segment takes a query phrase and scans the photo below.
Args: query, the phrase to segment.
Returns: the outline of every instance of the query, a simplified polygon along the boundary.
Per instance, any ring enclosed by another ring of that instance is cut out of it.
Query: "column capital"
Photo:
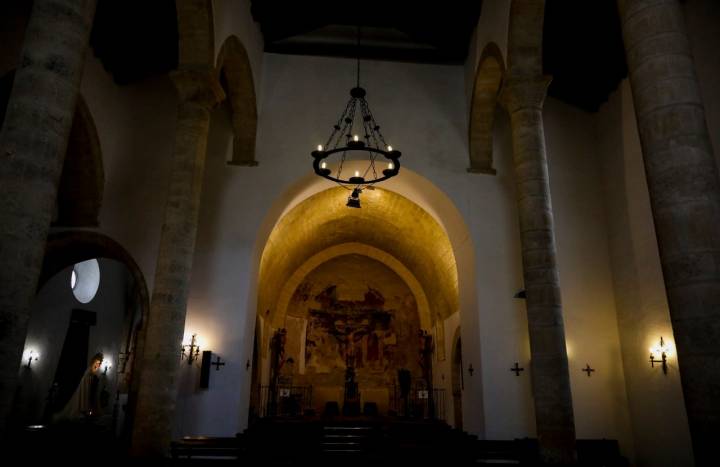
[[[502,106],[511,114],[522,109],[531,109],[542,110],[548,87],[553,77],[548,75],[530,78],[522,77],[510,77],[503,81],[502,87],[498,99]]]
[[[170,76],[174,84],[181,102],[186,103],[191,102],[210,109],[225,99],[226,95],[218,79],[216,72],[212,70],[179,69],[171,72]]]

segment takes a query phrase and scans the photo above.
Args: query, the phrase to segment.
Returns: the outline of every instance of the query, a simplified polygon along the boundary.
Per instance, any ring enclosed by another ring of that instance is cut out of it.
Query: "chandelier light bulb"
[[[391,163],[388,163],[388,168],[389,170],[393,170],[394,169],[394,165],[393,162],[389,162]]]
[[[319,151],[322,151],[323,149],[323,145],[319,144],[317,147],[318,152]]]
[[[359,141],[359,139],[358,135],[354,135],[353,138],[354,141],[357,142]]]
[[[357,169],[355,172],[355,176],[354,174],[355,177],[359,177],[359,172]]]
[[[387,151],[390,152],[393,150],[392,146],[390,145],[387,146]]]
[[[327,164],[324,160],[321,164],[321,168],[324,169],[326,169],[327,165]]]

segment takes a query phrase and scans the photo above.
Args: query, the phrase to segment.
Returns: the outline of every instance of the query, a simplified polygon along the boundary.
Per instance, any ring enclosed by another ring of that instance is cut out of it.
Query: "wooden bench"
[[[173,460],[199,458],[217,458],[238,459],[244,450],[240,441],[240,437],[218,437],[196,436],[194,437],[185,437],[177,441],[171,442],[171,455]]]

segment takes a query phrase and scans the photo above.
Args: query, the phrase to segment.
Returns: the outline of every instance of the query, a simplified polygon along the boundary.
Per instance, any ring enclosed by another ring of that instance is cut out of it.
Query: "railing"
[[[425,419],[446,420],[446,391],[442,388],[427,389],[423,382],[418,380],[412,385],[413,389],[409,393],[406,400],[402,397],[398,385],[390,388],[390,402],[389,406],[390,412],[402,417]],[[300,416],[312,409],[312,386],[278,385],[273,394],[271,386],[264,385],[259,387],[258,398],[259,405],[257,414],[261,417],[289,417]]]
[[[258,412],[260,417],[289,417],[303,415],[306,409],[311,408],[312,398],[312,386],[303,386],[279,385],[275,388],[263,385],[259,389],[259,408]]]
[[[444,388],[438,388],[428,389],[424,380],[417,380],[412,383],[412,388],[409,392],[406,400],[402,396],[400,388],[396,385],[391,388],[391,394],[390,409],[399,416],[416,418],[442,420],[446,420],[446,392]]]

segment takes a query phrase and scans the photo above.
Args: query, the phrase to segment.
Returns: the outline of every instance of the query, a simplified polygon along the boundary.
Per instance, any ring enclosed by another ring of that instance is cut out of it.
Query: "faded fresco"
[[[379,291],[369,288],[363,301],[339,300],[336,295],[336,286],[332,285],[314,298],[324,307],[310,310],[305,349],[306,368],[312,368],[319,373],[327,373],[335,368],[341,368],[348,365],[357,369],[365,369],[383,372],[388,371],[393,365],[394,355],[398,342],[397,335],[394,330],[394,314],[392,310],[387,311],[383,309],[385,300]]]
[[[346,255],[326,262],[310,273],[293,294],[288,311],[288,341],[305,340],[288,351],[302,363],[297,366],[293,383],[329,387],[342,387],[347,366],[354,366],[360,389],[368,394],[374,390],[391,388],[396,382],[397,369],[408,368],[414,377],[421,377],[418,353],[419,318],[416,301],[410,289],[400,277],[380,262],[361,255]],[[305,325],[304,333],[298,327],[298,322]]]

